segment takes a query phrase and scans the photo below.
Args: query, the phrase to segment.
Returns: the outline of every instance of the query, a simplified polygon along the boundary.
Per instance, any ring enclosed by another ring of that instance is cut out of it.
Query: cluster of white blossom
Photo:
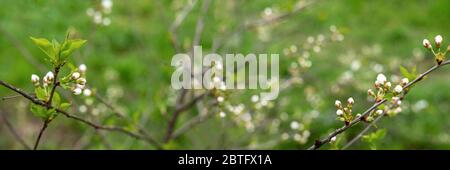
[[[424,39],[422,43],[424,47],[430,50],[434,55],[437,63],[440,64],[443,62],[448,51],[450,51],[450,44],[445,51],[446,52],[442,52],[441,50],[443,39],[444,38],[440,35],[437,35],[434,39],[436,49],[435,47],[435,50],[431,44],[431,43],[428,39]]]
[[[86,96],[91,96],[92,92],[91,90],[86,88],[86,79],[85,77],[87,68],[85,64],[81,64],[80,66],[79,64],[78,70],[72,73],[69,82],[71,82],[75,85],[72,86],[72,90],[75,95],[79,95],[82,93]]]
[[[345,124],[349,124],[354,118],[353,116],[352,109],[354,103],[354,99],[351,97],[347,99],[347,104],[344,106],[341,101],[337,100],[335,102],[335,106],[337,109],[336,114],[339,120],[345,122]],[[357,113],[356,117],[360,117],[362,115],[358,114]]]
[[[42,86],[45,88],[46,88],[52,85],[54,81],[54,76],[53,72],[49,71],[43,78]],[[34,85],[34,86],[39,87],[40,85],[40,79],[38,75],[34,74],[31,75],[31,80]]]

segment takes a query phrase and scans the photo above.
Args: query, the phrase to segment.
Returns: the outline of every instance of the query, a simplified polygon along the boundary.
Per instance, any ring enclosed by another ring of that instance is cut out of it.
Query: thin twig
[[[23,96],[21,95],[12,95],[10,96],[2,97],[2,99],[1,97],[2,101],[16,98],[21,97]],[[34,95],[34,93],[30,93],[30,95]]]
[[[346,149],[352,145],[360,138],[373,126],[383,117],[385,116],[386,112],[383,112],[382,114],[377,117],[374,121],[370,123],[357,135],[351,140],[342,148],[341,149],[341,150],[345,150]]]
[[[343,132],[349,128],[353,126],[358,123],[372,111],[378,108],[378,106],[379,106],[387,101],[387,99],[383,99],[372,106],[363,113],[362,112],[361,116],[355,119],[347,125],[345,125],[341,128],[337,129],[331,133],[325,138],[321,140],[316,140],[314,144],[310,147],[309,146],[308,150],[314,150],[319,148],[325,144],[330,142],[332,138]],[[448,60],[439,65],[435,65],[423,73],[421,74],[415,79],[407,84],[403,86],[403,89],[406,89],[410,87],[424,78],[424,77],[432,72],[437,69],[445,65],[450,64],[450,60]]]
[[[50,121],[46,120],[47,121],[44,121],[43,125],[39,132],[38,136],[34,145],[33,150],[37,150],[39,144],[42,136],[44,132],[47,128]]]
[[[60,66],[57,66],[54,71],[53,85],[50,93],[49,99],[46,104],[47,104],[47,108],[49,108],[51,106],[52,102],[52,100],[56,91],[57,86],[59,86],[59,84],[58,80],[57,80],[60,68]]]
[[[164,142],[166,143],[172,139],[173,132],[175,127],[176,121],[181,113],[195,105],[197,102],[208,94],[208,92],[206,92],[202,94],[195,97],[189,102],[176,108],[173,114],[173,116],[169,122],[166,135]]]

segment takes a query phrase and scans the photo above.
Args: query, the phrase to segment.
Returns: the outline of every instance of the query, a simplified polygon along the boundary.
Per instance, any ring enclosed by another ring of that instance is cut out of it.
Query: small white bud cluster
[[[441,35],[436,35],[438,36],[435,36],[434,40],[436,47],[436,48],[440,48],[442,44],[443,38]],[[424,39],[422,42],[423,46],[428,49],[432,49],[432,46],[429,40],[428,39]]]
[[[409,81],[407,78],[402,78],[400,84],[396,85],[393,89],[391,89],[392,85],[392,83],[388,81],[385,75],[380,73],[379,75],[378,73],[376,80],[374,84],[375,89],[376,87],[377,92],[375,92],[371,89],[368,89],[367,94],[371,97],[375,98],[375,101],[378,102],[382,100],[386,94],[391,93],[391,90],[394,95],[396,95],[400,94],[404,91],[403,87],[410,82]]]
[[[352,107],[355,101],[353,101],[355,100],[351,97],[347,99],[347,105],[344,107],[341,102],[342,101],[336,100],[335,102],[335,106],[337,109],[336,114],[339,120],[345,122],[346,124],[353,120],[352,113]]]
[[[375,82],[375,86],[378,87],[384,85],[389,85],[390,83],[391,82],[387,83],[387,79],[385,75],[380,73],[381,74],[378,74]]]
[[[75,83],[75,84],[72,91],[75,95],[79,95],[83,93],[85,96],[89,96],[93,93],[92,92],[90,89],[85,89],[87,81],[85,77],[87,67],[85,64],[81,64],[80,66],[79,64],[78,70],[72,73],[70,77],[71,81]]]
[[[437,52],[433,49],[433,47],[428,39],[424,39],[423,42],[422,41],[424,47],[428,49],[434,54],[436,62],[437,62],[439,66],[443,61],[448,51],[450,51],[450,44],[445,51],[446,52],[441,52],[442,43],[443,41],[443,37],[440,35],[436,35],[434,39],[434,42],[436,46]]]

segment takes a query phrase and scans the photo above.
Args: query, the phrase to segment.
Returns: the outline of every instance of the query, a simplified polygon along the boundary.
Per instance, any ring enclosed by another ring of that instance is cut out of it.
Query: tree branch
[[[195,97],[189,102],[183,105],[178,105],[178,106],[175,110],[167,128],[167,132],[164,141],[166,143],[172,139],[173,132],[176,124],[176,121],[181,113],[195,105],[197,102],[208,94],[210,93],[206,92],[202,94]]]
[[[47,109],[55,109],[55,111],[64,115],[65,117],[76,120],[91,127],[95,129],[109,131],[113,131],[125,134],[134,138],[146,141],[151,144],[155,146],[158,149],[163,149],[161,145],[149,135],[143,135],[136,133],[132,132],[121,127],[109,126],[105,126],[99,125],[84,119],[80,117],[78,117],[58,108],[53,108],[55,107],[51,106]],[[13,86],[1,80],[0,81],[0,85],[1,85],[21,95],[35,104],[40,105],[44,107],[48,107],[46,103],[28,94],[20,89]]]
[[[43,125],[40,131],[39,132],[38,136],[34,145],[33,150],[37,150],[39,144],[42,136],[44,132],[47,128],[50,121],[49,120],[45,120],[47,121],[44,121]]]
[[[378,106],[379,106],[387,101],[387,99],[383,99],[372,106],[363,113],[362,112],[361,116],[355,119],[347,125],[345,125],[341,128],[337,129],[331,133],[325,138],[321,140],[320,139],[315,141],[315,142],[312,146],[307,149],[310,150],[315,150],[319,148],[325,144],[330,142],[332,138],[344,132],[344,131],[358,123],[372,111],[378,108]],[[403,89],[410,87],[415,84],[421,80],[427,75],[439,68],[448,64],[450,64],[450,60],[448,60],[439,65],[435,65],[423,73],[421,74],[415,79],[407,84],[403,86]]]

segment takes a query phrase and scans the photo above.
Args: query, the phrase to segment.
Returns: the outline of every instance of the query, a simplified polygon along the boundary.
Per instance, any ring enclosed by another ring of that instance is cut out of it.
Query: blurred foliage
[[[269,0],[251,1],[232,0],[228,1],[213,0],[205,18],[205,26],[200,43],[205,51],[210,51],[217,39],[223,41],[217,53],[280,53],[280,78],[287,79],[293,77],[289,71],[305,48],[309,37],[328,36],[333,25],[345,36],[343,41],[325,44],[318,53],[312,52],[308,59],[312,64],[298,75],[302,82],[288,86],[269,109],[257,110],[251,115],[256,121],[259,115],[269,122],[253,122],[254,129],[235,121],[231,113],[222,119],[216,114],[165,146],[171,149],[304,149],[342,124],[336,120],[334,105],[336,99],[344,100],[351,96],[355,99],[354,110],[361,112],[371,105],[367,98],[366,92],[372,85],[378,72],[383,72],[390,80],[401,76],[400,65],[409,71],[416,67],[419,74],[434,64],[434,58],[421,45],[422,39],[431,38],[440,33],[444,38],[445,45],[449,39],[450,0],[425,1],[421,0],[378,0],[374,1],[340,0],[333,1],[319,0],[279,22],[265,26],[248,29],[242,28],[245,23],[258,20],[268,15],[288,13],[295,10],[296,0],[274,1]],[[174,70],[170,65],[171,57],[176,53],[171,43],[169,30],[170,26],[182,9],[193,1],[183,0],[171,1],[159,0],[113,1],[112,11],[102,13],[102,19],[97,21],[89,10],[99,10],[102,5],[100,0],[59,1],[55,0],[2,0],[0,8],[0,79],[8,82],[27,91],[32,91],[33,87],[29,80],[32,73],[42,75],[52,68],[41,51],[27,37],[32,36],[63,40],[68,29],[78,38],[86,39],[88,43],[80,51],[73,54],[73,63],[87,65],[89,71],[87,75],[88,85],[97,93],[102,95],[135,123],[142,124],[156,139],[164,139],[168,120],[172,113],[177,93],[170,86],[171,75]],[[386,129],[384,137],[376,142],[376,149],[448,149],[450,145],[450,111],[449,68],[442,68],[412,89],[404,102],[403,111],[399,115],[381,120],[376,126]],[[155,149],[145,143],[119,133],[98,131],[59,116],[48,128],[40,147],[46,149]],[[31,116],[25,99],[16,98],[1,101],[0,112],[5,113],[16,129],[29,144],[33,142],[41,125],[38,118]],[[111,118],[111,110],[91,98],[72,98],[70,93],[61,96],[75,100],[71,111],[98,123],[128,126],[128,123]],[[192,45],[197,20],[201,14],[203,0],[199,0],[177,31],[181,46],[187,49]],[[255,107],[250,97],[258,92],[251,90],[230,92],[226,100],[234,105],[244,104],[246,109]],[[0,126],[0,149],[18,149],[22,148],[5,126]],[[358,125],[338,137],[339,144],[343,145],[365,127]],[[177,127],[200,113],[195,107],[179,117]],[[289,56],[282,51],[293,46],[298,47],[299,55]],[[350,149],[369,149],[368,143],[358,142]],[[4,88],[0,88],[0,97],[14,94]],[[339,145],[325,145],[325,149],[339,149]],[[216,112],[221,108],[210,106],[209,111]]]

